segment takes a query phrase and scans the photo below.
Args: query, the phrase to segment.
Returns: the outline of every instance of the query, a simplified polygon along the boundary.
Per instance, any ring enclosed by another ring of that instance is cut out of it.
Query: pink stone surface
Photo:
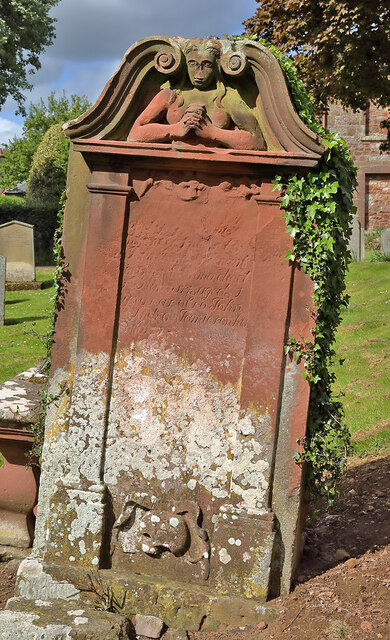
[[[189,57],[182,60],[184,39],[155,38],[134,46],[94,107],[66,129],[72,141],[64,232],[65,294],[58,307],[50,388],[53,394],[66,385],[68,391],[50,410],[47,423],[36,549],[47,561],[89,568],[111,568],[123,577],[143,574],[152,585],[173,581],[181,589],[217,598],[227,595],[264,602],[273,590],[288,591],[299,546],[302,473],[291,457],[305,433],[310,385],[302,376],[303,363],[295,364],[283,353],[287,338],[312,335],[311,283],[296,264],[285,259],[291,243],[272,183],[277,172],[314,167],[323,151],[319,140],[298,119],[276,60],[262,46],[245,41],[235,53],[227,41],[218,73],[223,73],[230,98],[233,94],[234,55],[238,54],[240,74],[249,72],[251,113],[261,125],[265,144],[248,144],[249,128],[224,122],[212,99],[204,101],[202,114],[186,109],[196,104],[173,73],[189,73]],[[168,108],[153,116],[147,108],[159,94],[163,73],[183,91],[185,110],[173,117]],[[169,142],[159,139],[160,127],[174,127],[188,117],[188,132]],[[200,140],[207,118],[224,132]],[[189,75],[196,96],[196,77]]]

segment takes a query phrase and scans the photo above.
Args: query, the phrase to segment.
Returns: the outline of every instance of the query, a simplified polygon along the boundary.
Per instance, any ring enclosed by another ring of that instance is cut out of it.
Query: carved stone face
[[[187,67],[190,80],[193,86],[201,90],[212,88],[213,84],[215,84],[216,72],[216,61],[214,56],[205,52],[193,50],[187,57]]]

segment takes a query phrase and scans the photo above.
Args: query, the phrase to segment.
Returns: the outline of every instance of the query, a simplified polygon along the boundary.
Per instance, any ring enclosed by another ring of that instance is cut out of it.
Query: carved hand
[[[185,114],[181,120],[177,123],[170,126],[170,135],[172,140],[179,139],[183,139],[193,130],[196,134],[200,128],[201,124],[200,119],[192,114]]]
[[[203,120],[200,127],[196,131],[196,135],[201,138],[205,139],[212,140],[218,139],[221,129],[212,124],[211,120],[207,118],[207,120]]]
[[[206,120],[207,114],[205,106],[197,103],[194,103],[188,106],[183,117],[183,120],[190,130],[194,130],[196,133],[202,126]]]
[[[188,127],[188,131],[191,130],[198,130],[202,125],[203,120],[201,116],[198,114],[190,113],[183,115],[183,121],[186,127]]]

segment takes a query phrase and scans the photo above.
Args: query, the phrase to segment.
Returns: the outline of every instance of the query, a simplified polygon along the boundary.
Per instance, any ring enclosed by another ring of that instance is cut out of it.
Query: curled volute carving
[[[178,72],[178,70],[182,67],[184,60],[183,52],[179,46],[173,43],[173,46],[162,49],[155,54],[154,59],[154,65],[157,71],[165,75],[172,75]]]
[[[221,57],[221,66],[226,75],[239,76],[243,74],[246,70],[247,60],[245,54],[241,51],[235,51],[233,52],[228,52],[224,53]]]
[[[88,138],[163,145],[179,143],[195,146],[223,147],[233,149],[283,153],[306,154],[318,159],[324,150],[320,139],[302,122],[292,103],[283,72],[274,55],[262,45],[251,40],[234,41],[214,38],[175,38],[153,37],[138,42],[127,51],[117,72],[107,84],[95,105],[79,118],[64,125],[65,131],[70,138]]]

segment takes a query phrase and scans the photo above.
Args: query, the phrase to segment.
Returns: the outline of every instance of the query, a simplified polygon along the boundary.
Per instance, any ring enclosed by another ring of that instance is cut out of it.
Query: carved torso
[[[180,121],[190,105],[195,104],[202,104],[205,108],[208,116],[213,124],[219,128],[224,129],[232,128],[232,122],[230,117],[224,108],[216,106],[216,90],[201,92],[196,89],[179,92],[168,89],[161,92],[164,93],[164,99],[168,99],[166,119],[169,124],[174,124]]]

